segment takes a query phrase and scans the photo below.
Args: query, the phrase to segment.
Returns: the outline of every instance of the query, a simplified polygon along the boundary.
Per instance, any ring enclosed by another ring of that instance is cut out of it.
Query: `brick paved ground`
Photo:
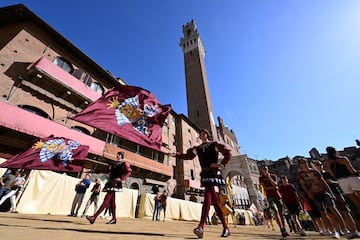
[[[166,239],[170,240],[183,239],[198,239],[192,232],[193,228],[197,226],[197,222],[173,221],[169,220],[165,222],[154,222],[149,219],[136,219],[122,218],[118,219],[118,223],[114,225],[107,225],[105,220],[99,219],[91,226],[86,219],[63,216],[51,215],[36,215],[26,214],[0,213],[0,240],[96,240],[114,240],[129,239],[133,240],[142,239],[157,240]],[[281,239],[279,231],[274,231],[262,226],[242,226],[238,225],[237,227],[230,226],[231,236],[227,239],[243,239],[247,240],[254,239]],[[220,239],[221,230],[221,225],[206,225],[204,239]],[[294,233],[285,239],[331,239],[331,237],[322,237],[316,232],[308,232],[306,237],[300,237]]]

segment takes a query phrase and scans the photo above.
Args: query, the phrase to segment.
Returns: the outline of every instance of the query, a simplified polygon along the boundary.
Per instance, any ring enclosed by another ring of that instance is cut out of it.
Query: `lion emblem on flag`
[[[58,160],[62,162],[64,166],[67,166],[69,161],[73,161],[73,150],[77,149],[80,145],[81,144],[77,142],[72,140],[68,140],[68,142],[61,138],[57,138],[59,139],[54,139],[48,140],[44,142],[40,140],[34,144],[33,149],[40,149],[39,157],[41,162],[45,162],[51,159],[56,156]]]
[[[109,101],[108,108],[115,108],[115,115],[118,125],[122,126],[124,124],[132,124],[135,129],[142,134],[150,137],[151,133],[148,128],[149,123],[148,118],[154,117],[159,111],[157,105],[144,104],[142,109],[137,94],[136,96],[129,98],[125,99],[124,101],[120,102],[116,96]]]

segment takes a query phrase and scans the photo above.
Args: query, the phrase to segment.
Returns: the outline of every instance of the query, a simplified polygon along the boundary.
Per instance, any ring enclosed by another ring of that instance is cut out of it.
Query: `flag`
[[[31,147],[0,164],[0,167],[5,168],[17,168],[28,169],[49,170],[69,172],[80,172],[83,166],[84,160],[88,154],[89,146],[83,145],[73,140],[61,137],[50,137],[41,139],[35,142]]]
[[[171,109],[170,105],[161,105],[154,95],[150,92],[139,87],[120,85],[108,91],[108,92],[72,118],[72,119],[102,130],[139,144],[159,151],[162,144],[162,127]]]

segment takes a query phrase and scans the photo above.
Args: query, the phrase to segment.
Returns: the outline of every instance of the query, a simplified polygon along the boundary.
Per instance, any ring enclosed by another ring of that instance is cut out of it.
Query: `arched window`
[[[130,189],[140,190],[138,189],[140,189],[138,183],[133,183],[130,185]]]
[[[55,64],[61,68],[65,71],[69,73],[71,73],[75,70],[74,69],[70,63],[61,57],[56,57],[53,62]]]
[[[90,131],[87,129],[83,127],[79,126],[72,126],[71,128],[75,130],[83,133],[87,135],[90,135]]]
[[[44,111],[36,107],[31,106],[27,105],[19,105],[19,107],[25,110],[33,113],[48,119],[51,119],[51,117]]]
[[[92,82],[90,86],[90,88],[91,88],[100,94],[103,95],[104,91],[104,88],[99,84],[95,82]]]

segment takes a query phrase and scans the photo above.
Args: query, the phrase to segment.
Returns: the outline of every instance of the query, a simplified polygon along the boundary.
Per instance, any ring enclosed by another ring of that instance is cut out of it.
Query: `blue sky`
[[[180,1],[150,0],[54,1],[42,1],[38,0],[18,1],[2,0],[0,7],[22,2],[36,14],[100,65],[131,85],[139,86],[152,91],[163,104],[171,104],[176,113],[187,113],[183,55],[179,43],[182,32],[182,25],[194,18],[206,50],[205,62],[215,118],[220,115],[231,130],[235,131],[242,154],[247,154],[250,158],[276,160],[286,156],[293,157],[298,155],[309,156],[308,152],[314,146],[323,154],[327,145],[331,145],[339,149],[355,145],[355,139],[360,139],[360,113],[358,104],[360,96],[360,1],[314,0],[273,1],[263,0],[184,0]]]

